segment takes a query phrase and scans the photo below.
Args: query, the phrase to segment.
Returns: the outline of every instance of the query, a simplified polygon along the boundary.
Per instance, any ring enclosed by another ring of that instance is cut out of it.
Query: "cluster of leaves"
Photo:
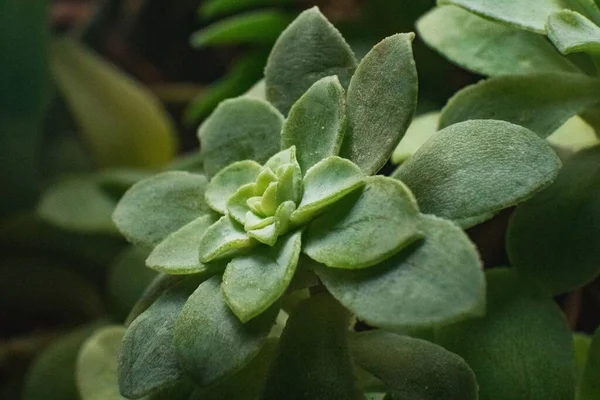
[[[130,315],[118,367],[120,393],[129,398],[152,396],[168,388],[186,388],[193,398],[363,398],[365,394],[386,393],[392,398],[469,399],[494,397],[497,392],[511,398],[565,399],[574,397],[575,373],[571,332],[549,295],[516,269],[497,269],[484,274],[476,249],[462,230],[490,219],[501,210],[527,200],[554,182],[561,164],[550,144],[532,130],[500,119],[472,119],[453,124],[432,135],[391,177],[376,175],[392,154],[408,127],[416,105],[417,77],[411,49],[412,34],[398,34],[382,40],[359,63],[341,35],[315,8],[302,13],[279,37],[266,63],[264,89],[222,103],[199,129],[204,173],[168,172],[138,182],[125,193],[113,215],[117,227],[133,243],[152,251],[145,264],[161,273]],[[347,328],[355,317],[379,329],[357,335]],[[532,372],[524,377],[514,363]],[[536,319],[535,327],[523,322]],[[413,338],[392,332],[412,333]]]

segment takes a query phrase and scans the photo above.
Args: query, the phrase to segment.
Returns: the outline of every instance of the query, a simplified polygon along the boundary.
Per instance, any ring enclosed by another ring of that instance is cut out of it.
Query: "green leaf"
[[[152,93],[104,59],[71,39],[54,40],[52,48],[52,68],[55,79],[77,121],[95,159],[102,166],[119,166],[152,167],[165,165],[173,158],[177,150],[177,141],[175,128],[166,111]]]
[[[272,10],[261,10],[244,13],[240,15],[235,15],[221,20],[193,34],[190,39],[190,43],[194,47],[247,44],[262,45],[272,45],[280,34],[293,19],[289,14],[280,11]]]
[[[483,400],[508,400],[519,399],[542,400],[561,400],[574,398],[575,374],[572,338],[569,328],[560,310],[552,300],[535,292],[531,284],[520,279],[513,269],[494,269],[487,272],[488,292],[488,303],[486,316],[439,329],[436,336],[439,344],[462,357],[474,371],[479,385],[479,398]]]
[[[396,164],[402,163],[409,159],[437,130],[440,114],[439,112],[430,112],[414,118],[406,133],[392,154],[392,162]]]
[[[291,0],[208,0],[203,2],[199,10],[200,15],[205,18],[213,18],[221,15],[235,12],[255,7],[274,5],[283,5],[291,3]]]
[[[338,202],[328,212],[316,219],[309,225],[305,235],[304,253],[313,259],[334,268],[357,269],[370,267],[388,258],[423,237],[419,226],[419,212],[412,193],[400,182],[387,177],[377,176],[367,178],[365,188],[355,192]]]
[[[201,153],[204,157],[204,166],[207,176],[212,177],[219,171],[233,162],[245,160],[253,160],[261,164],[278,151],[280,144],[280,133],[284,118],[278,111],[265,101],[246,97],[241,97],[223,101],[210,116],[200,127],[198,133],[201,144]]]
[[[307,171],[303,181],[304,187],[304,191],[302,199],[297,210],[292,213],[291,219],[294,223],[301,224],[307,222],[324,209],[365,184],[365,178],[361,170],[354,164],[350,161],[336,156],[331,156],[315,164]]]
[[[594,54],[600,52],[600,28],[584,16],[576,12],[569,10],[561,10],[550,15],[546,27],[548,37],[560,52],[564,54],[569,54],[575,52],[584,52]]]
[[[591,345],[592,338],[589,335],[581,333],[574,333],[573,336],[575,356],[575,361],[577,369],[577,375],[579,379],[579,384],[587,362],[589,350]]]
[[[484,310],[485,298],[485,285],[481,262],[475,247],[461,230],[450,222],[431,216],[422,216],[420,228],[426,238],[422,244],[411,247],[378,265],[364,270],[349,271],[317,266],[315,271],[332,295],[361,319],[374,326],[394,328],[424,328],[446,324],[481,314]],[[387,209],[393,208],[388,204]]]
[[[266,310],[281,297],[289,285],[295,273],[301,249],[301,231],[297,231],[285,237],[279,238],[275,247],[261,246],[256,247],[247,255],[236,257],[227,265],[223,278],[222,290],[225,301],[237,317],[244,323],[252,319]]]
[[[66,230],[83,233],[119,234],[111,218],[117,202],[105,192],[101,190],[100,186],[88,178],[81,177],[68,179],[51,186],[43,195],[37,208],[37,212],[44,221]]]
[[[547,140],[551,145],[574,152],[600,144],[600,139],[596,134],[595,130],[585,120],[578,116],[575,116],[570,119],[562,126],[548,137]]]
[[[191,222],[170,235],[157,245],[149,256],[146,261],[146,265],[150,268],[169,274],[191,274],[203,272],[211,267],[200,263],[199,244],[207,229],[216,222],[216,218],[211,215],[205,215]]]
[[[281,148],[285,149],[296,145],[299,165],[304,172],[321,160],[329,156],[337,155],[341,146],[346,126],[345,92],[337,76],[323,78],[316,82],[295,102],[291,108],[281,134]]]
[[[181,366],[197,385],[202,386],[210,384],[240,370],[250,362],[259,352],[266,341],[277,314],[278,308],[274,307],[245,324],[241,323],[238,319],[230,310],[224,300],[221,288],[221,277],[215,276],[201,284],[198,288],[190,297],[177,320],[174,332],[174,340]]]
[[[316,82],[324,77],[337,75],[343,87],[347,86],[356,67],[356,60],[353,52],[339,32],[321,13],[316,6],[299,15],[282,33],[274,45],[266,65],[265,72],[267,99],[279,109],[283,114],[287,114],[294,103]]]
[[[119,357],[119,390],[122,395],[129,398],[136,398],[149,394],[180,381],[184,376],[174,344],[174,326],[188,298],[201,282],[208,278],[210,274],[202,274],[190,277],[170,287],[144,312],[133,321],[126,332]]]
[[[178,171],[172,171],[163,173],[139,182],[130,188],[119,202],[113,214],[113,219],[117,227],[128,240],[137,245],[147,247],[153,247],[158,244],[170,234],[190,222],[203,215],[211,212],[209,207],[204,203],[204,194],[208,183],[206,178],[202,175]]]
[[[347,97],[348,125],[340,153],[342,157],[349,159],[359,166],[366,174],[374,174],[383,166],[408,128],[417,103],[418,80],[411,45],[414,33],[391,36],[378,43],[361,61],[349,85]]]
[[[503,121],[485,120],[475,120],[453,125],[437,133],[415,153],[413,157],[399,167],[393,176],[404,182],[413,192],[423,212],[452,220],[464,228],[477,224],[503,209],[530,198],[533,194],[547,186],[555,179],[561,164],[555,153],[547,143],[529,130]]]
[[[587,358],[587,361],[579,384],[577,400],[591,400],[598,399],[600,395],[600,380],[597,378],[600,377],[600,328],[598,328],[595,333],[592,339]]]
[[[436,7],[417,21],[417,27],[420,37],[431,47],[453,62],[465,68],[477,73],[490,76],[547,72],[578,72],[577,68],[557,51],[544,37],[538,34],[525,31],[483,18],[461,8],[453,6]]]
[[[209,227],[199,241],[199,248],[200,262],[206,263],[230,257],[251,248],[257,243],[245,233],[243,226],[232,220],[229,216],[223,216],[216,222]]]
[[[220,171],[212,178],[207,188],[205,195],[205,199],[208,205],[214,210],[222,214],[227,214],[227,203],[230,197],[242,186],[246,184],[253,183],[256,179],[261,170],[261,165],[251,160],[245,160],[231,164]]]
[[[507,239],[507,249],[511,263],[525,275],[541,283],[554,294],[566,292],[590,282],[600,274],[600,249],[596,242],[600,239],[600,227],[595,221],[600,221],[600,206],[599,202],[600,184],[600,145],[578,153],[567,161],[554,183],[548,188],[517,208],[508,228]]]
[[[145,311],[170,287],[187,278],[187,276],[177,275],[168,275],[159,273],[147,286],[130,312],[125,321],[124,325],[128,327],[135,319]],[[149,271],[151,270],[144,265],[144,268]],[[140,261],[145,264],[143,260],[147,257]]]
[[[474,373],[463,359],[435,344],[423,340],[381,331],[369,331],[352,336],[350,343],[354,361],[361,367],[383,381],[388,387],[387,393],[392,399],[449,400],[478,400],[478,388]]]
[[[281,338],[279,350],[273,363],[263,399],[267,400],[284,399],[365,399],[355,385],[352,361],[348,350],[347,332],[350,315],[336,301],[326,294],[319,294],[299,304],[290,317]]]
[[[545,138],[565,123],[568,119],[600,101],[600,81],[581,75],[557,73],[541,73],[518,76],[502,76],[491,78],[461,90],[451,99],[443,110],[440,120],[440,128],[471,119],[493,119],[507,121],[527,128]]]
[[[485,18],[508,24],[517,28],[539,33],[545,35],[545,27],[546,21],[549,15],[566,7],[564,0],[541,0],[519,1],[476,0],[475,0],[438,0],[438,5],[452,4],[461,7]],[[574,2],[570,2],[570,6]]]

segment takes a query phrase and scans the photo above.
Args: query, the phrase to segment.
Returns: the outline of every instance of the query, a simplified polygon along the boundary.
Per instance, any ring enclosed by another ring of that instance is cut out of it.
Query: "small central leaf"
[[[229,257],[248,249],[254,246],[254,240],[247,235],[242,226],[237,223],[227,216],[224,216],[208,228],[202,237],[199,242],[199,246],[200,262],[206,263]]]

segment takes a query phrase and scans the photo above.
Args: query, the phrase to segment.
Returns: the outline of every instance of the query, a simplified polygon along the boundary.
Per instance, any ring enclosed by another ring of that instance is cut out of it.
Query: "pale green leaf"
[[[266,89],[267,99],[279,109],[283,114],[287,114],[294,103],[317,81],[324,77],[337,75],[343,86],[347,86],[356,67],[356,60],[353,52],[339,32],[321,13],[316,6],[299,15],[282,33],[276,42],[269,57],[265,70]]]
[[[579,384],[577,400],[594,400],[600,398],[600,328],[598,328],[593,336],[587,357],[587,361]]]
[[[544,37],[538,34],[525,31],[483,18],[464,9],[453,6],[436,7],[417,21],[417,27],[420,37],[431,47],[458,65],[477,73],[490,76],[503,75],[561,71],[566,72],[577,72],[577,68],[557,51]]]
[[[484,310],[485,300],[485,285],[481,262],[476,249],[464,232],[450,222],[431,216],[422,216],[420,228],[424,235],[424,241],[390,258],[378,265],[364,270],[349,271],[318,266],[315,270],[331,294],[361,319],[374,326],[393,328],[424,328],[446,324],[481,314]]]
[[[595,130],[583,119],[579,116],[575,116],[568,120],[564,125],[547,137],[548,142],[553,145],[574,152],[600,144],[600,139],[596,134]]]
[[[228,216],[223,216],[216,222],[209,227],[199,241],[199,250],[200,262],[207,263],[226,258],[249,249],[257,243],[246,234],[243,227]]]
[[[128,240],[137,245],[148,247],[154,247],[170,234],[190,222],[203,215],[211,212],[204,200],[204,195],[208,182],[204,176],[180,171],[172,171],[163,173],[139,182],[130,188],[119,202],[113,214],[113,220],[120,231]]]
[[[230,198],[227,203],[227,207],[228,215],[237,223],[245,225],[247,216],[249,212],[253,212],[247,203],[249,199],[255,196],[255,185],[252,183],[241,186]]]
[[[575,361],[577,369],[577,375],[580,381],[587,362],[589,350],[591,345],[592,338],[588,335],[583,333],[574,333],[573,336],[574,347],[575,357]]]
[[[418,209],[412,193],[400,182],[387,177],[377,176],[367,178],[365,187],[347,196],[338,202],[323,215],[311,222],[305,234],[303,250],[310,258],[334,268],[355,269],[370,267],[392,256],[422,237]]]
[[[266,83],[264,78],[254,84],[248,91],[244,93],[244,96],[257,99],[266,101]]]
[[[423,212],[436,215],[453,221],[465,228],[481,222],[500,210],[530,198],[533,194],[547,186],[555,179],[561,164],[555,153],[545,141],[527,129],[503,121],[487,120],[475,120],[453,125],[442,130],[435,135],[418,150],[413,157],[399,167],[393,176],[404,182],[413,192]]]
[[[549,16],[546,27],[548,37],[561,53],[566,54],[577,52],[584,52],[592,54],[597,54],[600,50],[600,28],[584,16],[576,12],[569,10],[563,10],[554,13]]]
[[[436,341],[448,350],[453,352],[464,358],[475,373],[479,387],[479,399],[484,400],[514,400],[518,399],[541,400],[562,400],[574,398],[575,384],[575,371],[572,338],[570,330],[560,310],[552,300],[535,292],[531,284],[520,279],[513,269],[494,269],[487,272],[487,311],[485,317],[470,320],[439,329],[436,335]]]
[[[365,184],[365,178],[361,170],[354,164],[350,161],[336,156],[331,156],[315,164],[307,171],[303,181],[304,187],[304,191],[302,199],[296,211],[292,212],[291,219],[294,223],[300,224],[308,221],[324,209]]]
[[[414,118],[406,133],[392,154],[392,163],[399,164],[404,162],[412,156],[437,130],[440,114],[439,112],[430,112]]]
[[[316,163],[329,156],[337,155],[341,146],[346,126],[346,115],[345,92],[338,79],[335,75],[334,77],[326,77],[316,82],[294,103],[284,124],[281,136],[281,147],[285,149],[294,145],[297,150],[297,157],[301,168],[304,173]]]
[[[600,248],[597,244],[600,239],[600,197],[600,145],[576,154],[568,160],[555,181],[551,186],[517,208],[508,228],[507,239],[507,248],[510,262],[525,275],[541,283],[554,294],[566,292],[590,282],[600,274]]]
[[[347,97],[348,126],[340,152],[341,156],[349,159],[359,166],[366,174],[374,174],[385,164],[410,124],[417,102],[418,80],[411,44],[415,34],[411,33],[391,36],[378,43],[361,61],[349,85]]]
[[[297,231],[285,237],[279,238],[276,246],[271,247],[265,246],[257,246],[246,255],[236,257],[227,265],[223,278],[222,288],[224,299],[235,315],[244,323],[252,319],[266,310],[281,297],[289,285],[295,273],[301,249],[301,232]]]
[[[274,361],[263,398],[264,400],[297,399],[334,399],[347,400],[364,398],[356,386],[351,358],[349,354],[347,332],[350,316],[336,301],[326,294],[319,294],[300,303],[291,315],[282,335],[278,352]]]
[[[208,185],[205,195],[205,199],[208,205],[214,210],[222,214],[227,214],[227,203],[230,197],[243,185],[251,183],[255,181],[261,169],[261,165],[251,160],[245,160],[231,164],[220,171],[213,177]]]
[[[201,144],[201,153],[204,158],[204,169],[208,177],[212,177],[219,171],[233,162],[245,160],[253,160],[261,164],[278,151],[280,146],[280,132],[283,124],[284,118],[275,108],[265,101],[247,97],[240,97],[223,101],[203,123],[198,130],[198,134]]]
[[[354,360],[359,366],[380,379],[387,385],[387,391],[391,399],[448,400],[478,400],[478,388],[474,373],[463,359],[437,345],[424,340],[382,331],[369,331],[351,336],[350,344]]]
[[[203,272],[211,268],[211,267],[200,262],[199,244],[206,231],[212,224],[216,222],[216,218],[210,215],[205,215],[189,223],[170,235],[157,245],[149,256],[146,261],[146,265],[150,268],[169,274],[191,274]]]
[[[248,364],[259,352],[266,341],[277,314],[278,308],[274,307],[245,324],[241,323],[228,307],[224,300],[221,288],[221,281],[220,277],[215,276],[201,284],[198,288],[190,297],[177,320],[174,332],[174,341],[177,351],[180,365],[193,380],[195,384],[201,386],[208,385],[235,373]]]
[[[541,73],[518,76],[501,76],[488,79],[461,90],[451,99],[443,110],[440,120],[440,128],[471,119],[490,119],[503,120],[528,128],[542,137],[546,137],[556,130],[570,118],[600,101],[600,81],[582,75],[561,73]]]

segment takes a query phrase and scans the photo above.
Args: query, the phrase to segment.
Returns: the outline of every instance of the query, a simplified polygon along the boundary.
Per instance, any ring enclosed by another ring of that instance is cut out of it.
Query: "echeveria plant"
[[[118,229],[133,243],[153,250],[145,263],[162,273],[131,314],[119,361],[119,384],[122,395],[136,399],[168,386],[191,381],[195,388],[192,398],[282,398],[339,399],[364,398],[364,393],[387,393],[392,398],[477,399],[477,385],[474,374],[462,358],[431,342],[379,330],[360,335],[347,328],[357,319],[373,327],[402,332],[420,332],[425,336],[442,327],[486,313],[486,278],[476,249],[462,229],[489,219],[504,208],[517,204],[553,182],[561,163],[549,145],[532,131],[505,121],[473,119],[435,133],[391,178],[378,174],[409,126],[416,105],[417,77],[411,49],[412,34],[398,34],[382,40],[359,63],[339,32],[314,8],[301,14],[278,38],[265,68],[265,96],[245,96],[224,101],[199,129],[205,175],[170,171],[136,183],[122,198],[113,216]],[[489,277],[497,288],[513,281],[511,271]],[[562,323],[550,309],[548,318],[561,329]]]

